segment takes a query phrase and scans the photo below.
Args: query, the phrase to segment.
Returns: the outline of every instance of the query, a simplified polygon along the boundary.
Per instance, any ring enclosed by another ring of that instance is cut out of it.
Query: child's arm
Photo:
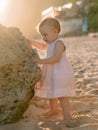
[[[57,43],[54,48],[54,52],[53,56],[52,56],[48,58],[42,59],[38,58],[34,58],[33,61],[34,63],[45,64],[53,64],[59,62],[61,58],[64,51],[65,49],[66,51],[66,49],[63,43],[61,41]]]
[[[43,50],[47,49],[47,44],[45,44],[41,42],[29,39],[30,44],[35,46],[37,48],[41,50]]]

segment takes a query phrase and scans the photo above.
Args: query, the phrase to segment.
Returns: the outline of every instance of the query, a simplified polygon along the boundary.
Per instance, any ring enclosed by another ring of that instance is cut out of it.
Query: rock
[[[36,51],[29,45],[28,41],[22,34],[19,30],[18,28],[8,28],[1,25],[0,26],[0,125],[14,122],[18,121],[26,110],[28,108],[30,100],[33,97],[34,93],[34,87],[35,85],[40,79],[41,74],[40,69],[38,65],[32,63],[32,57],[38,56],[36,55],[38,54],[34,52]]]

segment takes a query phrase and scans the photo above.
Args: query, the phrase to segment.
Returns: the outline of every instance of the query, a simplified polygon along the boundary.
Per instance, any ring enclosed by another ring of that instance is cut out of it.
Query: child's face
[[[47,25],[45,25],[41,27],[40,30],[39,30],[42,37],[44,41],[48,44],[55,40],[58,36],[58,32],[57,29],[54,28]]]

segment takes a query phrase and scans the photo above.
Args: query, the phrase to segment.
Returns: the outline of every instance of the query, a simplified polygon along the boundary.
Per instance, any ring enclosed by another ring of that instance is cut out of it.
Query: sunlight
[[[42,19],[49,16],[50,18],[50,16],[53,17],[54,17],[54,8],[52,6],[48,8],[43,11],[42,12]]]
[[[72,7],[72,3],[67,3],[69,4],[66,4],[62,7],[65,8],[71,8]]]
[[[0,13],[6,10],[7,4],[7,0],[0,0]]]

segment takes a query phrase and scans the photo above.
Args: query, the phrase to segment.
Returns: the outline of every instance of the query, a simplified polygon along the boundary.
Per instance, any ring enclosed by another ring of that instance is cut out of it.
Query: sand
[[[72,111],[76,110],[77,114],[75,117],[73,122],[66,122],[62,120],[62,113],[59,102],[58,103],[58,114],[48,118],[48,119],[44,117],[38,116],[45,112],[49,110],[49,104],[48,100],[42,99],[35,97],[33,97],[27,110],[24,114],[22,118],[17,122],[12,124],[8,124],[1,126],[0,125],[0,130],[98,130],[98,38],[96,37],[90,37],[84,36],[86,37],[79,37],[63,38],[67,48],[67,55],[69,59],[73,66],[75,74],[75,79],[76,87],[77,97],[71,97],[70,100],[71,107]],[[44,55],[42,52],[38,52],[43,56]]]

